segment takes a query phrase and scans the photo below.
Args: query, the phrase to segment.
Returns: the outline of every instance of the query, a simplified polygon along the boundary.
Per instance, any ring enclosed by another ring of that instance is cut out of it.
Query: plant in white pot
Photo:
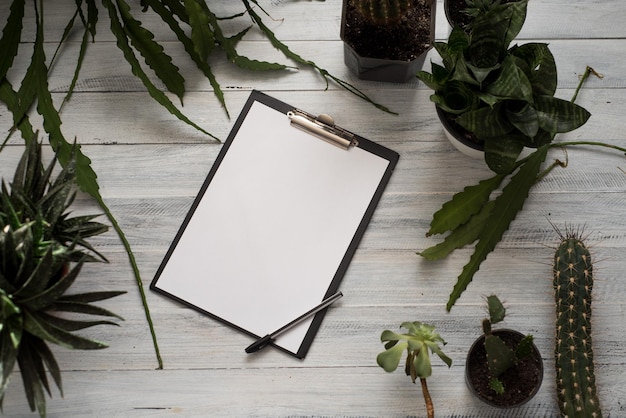
[[[340,36],[344,43],[344,60],[349,69],[361,79],[392,82],[405,82],[413,78],[422,67],[428,52],[433,46],[435,34],[435,20],[436,0],[343,0],[343,7]]]
[[[522,28],[526,16],[527,0],[501,4],[496,0],[469,0],[480,12],[474,17],[466,30],[456,26],[451,32],[448,41],[434,43],[443,60],[443,65],[432,63],[432,73],[418,72],[418,78],[435,91],[431,98],[442,120],[460,131],[459,141],[467,139],[465,147],[482,156],[494,175],[458,192],[434,214],[426,236],[447,234],[443,241],[420,252],[423,257],[431,260],[444,258],[456,249],[474,244],[474,252],[458,277],[447,304],[449,311],[469,284],[482,263],[495,248],[523,206],[532,186],[557,166],[566,165],[557,160],[546,168],[542,167],[550,149],[581,145],[602,146],[626,152],[625,148],[603,143],[587,141],[554,142],[555,134],[573,130],[584,124],[590,116],[590,112],[573,103],[584,81],[594,70],[588,66],[571,101],[555,97],[557,82],[557,71],[555,59],[545,43],[531,43],[509,46]],[[520,156],[524,148],[536,149],[528,155]]]

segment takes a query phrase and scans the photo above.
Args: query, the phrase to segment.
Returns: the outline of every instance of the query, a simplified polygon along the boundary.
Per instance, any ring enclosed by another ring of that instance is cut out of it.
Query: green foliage
[[[402,354],[406,349],[405,374],[410,377],[414,384],[419,377],[423,394],[426,405],[427,416],[430,418],[434,417],[434,406],[428,390],[426,379],[433,373],[430,358],[430,352],[437,355],[451,368],[452,360],[444,354],[438,343],[447,344],[435,330],[433,326],[416,321],[402,323],[401,327],[406,329],[408,333],[400,334],[386,329],[381,335],[381,340],[384,344],[386,350],[378,354],[376,363],[387,372],[392,372],[396,370],[401,360]]]
[[[510,44],[522,29],[526,16],[527,0],[503,4],[488,1],[479,2],[473,9],[473,19],[467,30],[457,27],[453,29],[447,42],[437,42],[434,46],[443,59],[443,66],[432,63],[432,74],[422,71],[416,76],[436,92],[430,99],[444,111],[455,115],[455,122],[483,142],[485,147],[485,161],[494,172],[502,174],[508,173],[514,166],[524,147],[538,148],[552,141],[556,133],[571,131],[583,125],[591,115],[585,109],[571,102],[554,97],[557,85],[557,73],[554,58],[546,43],[528,43],[521,46]]]
[[[60,111],[53,103],[48,81],[50,63],[44,52],[44,38],[45,9],[42,2],[32,1],[35,31],[35,43],[20,43],[24,25],[26,1],[12,0],[0,39],[0,100],[13,116],[14,125],[9,136],[17,129],[25,140],[34,140],[35,134],[28,115],[33,106],[43,118],[43,126],[62,165],[67,165],[73,152],[76,165],[76,182],[81,190],[91,195],[102,208],[125,247],[139,290],[154,344],[159,368],[163,368],[158,346],[138,267],[128,240],[101,196],[96,173],[92,168],[90,159],[82,152],[79,145],[71,145],[62,133]],[[387,108],[374,102],[364,93],[352,85],[334,76],[324,69],[290,51],[263,22],[257,10],[263,10],[256,0],[241,0],[244,10],[239,15],[222,17],[215,16],[206,0],[140,0],[144,12],[150,10],[160,17],[165,25],[172,31],[198,69],[210,82],[216,98],[228,114],[222,89],[209,63],[209,55],[223,53],[231,63],[243,69],[264,72],[293,68],[282,64],[251,59],[237,53],[237,44],[251,26],[247,22],[241,31],[231,36],[225,35],[220,26],[222,19],[237,19],[247,14],[278,50],[299,65],[315,69],[327,83],[331,81],[384,111],[391,112]],[[64,102],[71,98],[91,40],[95,39],[98,20],[103,10],[107,16],[117,45],[135,76],[139,78],[152,98],[179,119],[214,139],[219,139],[191,120],[168,98],[168,92],[178,97],[182,104],[185,91],[185,81],[176,64],[137,16],[140,12],[134,9],[124,0],[103,0],[101,6],[94,0],[76,0],[75,12],[68,19],[57,52],[75,27],[84,31],[72,81]],[[19,87],[14,88],[7,77],[20,48],[33,47],[31,62],[24,73]],[[164,91],[157,87],[150,76],[150,70],[165,86]],[[148,70],[141,65],[142,58]]]
[[[416,321],[415,322],[403,322],[401,326],[409,332],[403,334],[399,334],[389,330],[385,330],[381,335],[381,342],[385,343],[385,351],[380,353],[377,357],[377,361],[378,365],[388,372],[392,372],[396,370],[399,364],[403,352],[407,350],[407,355],[405,371],[407,375],[411,377],[414,384],[417,377],[424,378],[430,377],[432,373],[432,369],[429,352],[436,354],[450,367],[453,361],[444,354],[439,346],[439,343],[446,344],[439,334],[435,332],[435,327]]]
[[[557,314],[555,355],[556,369],[556,384],[559,407],[563,416],[572,417],[602,417],[596,386],[592,345],[591,309],[593,281],[593,267],[591,255],[578,233],[568,229],[565,235],[561,235],[561,241],[555,252],[553,270],[553,281]]]
[[[70,313],[122,319],[108,310],[92,305],[92,303],[119,295],[125,292],[106,291],[67,295],[67,291],[75,281],[85,261],[107,261],[87,242],[87,238],[103,233],[107,230],[106,226],[92,220],[94,216],[69,217],[67,210],[73,200],[75,162],[73,158],[53,182],[49,180],[56,160],[45,169],[41,162],[41,145],[35,141],[30,141],[19,163],[10,189],[3,181],[0,196],[0,354],[1,362],[0,405],[15,365],[19,365],[30,409],[45,417],[45,401],[44,390],[50,394],[46,369],[62,394],[61,374],[48,342],[72,349],[98,349],[106,347],[104,343],[75,334],[79,330],[102,324],[118,325],[110,320],[86,320],[70,317]]]
[[[393,24],[399,21],[406,13],[411,3],[409,0],[351,0],[351,1],[357,11],[365,18],[376,24],[385,25]]]
[[[489,318],[483,320],[482,325],[484,334],[484,345],[487,355],[487,360],[491,377],[490,381],[490,385],[498,394],[502,394],[506,391],[503,384],[498,378],[505,372],[516,365],[519,360],[527,356],[531,355],[533,348],[533,338],[529,335],[524,337],[514,349],[509,348],[500,337],[492,333],[492,325],[504,320],[506,312],[505,308],[497,296],[491,294],[487,299]]]
[[[496,394],[501,395],[505,393],[505,388],[503,384],[500,380],[496,378],[492,378],[489,382],[489,386]]]
[[[466,29],[454,27],[447,42],[436,42],[435,47],[442,58],[443,65],[432,63],[432,73],[421,71],[417,76],[435,92],[430,99],[444,111],[456,115],[456,123],[474,134],[484,142],[485,161],[495,175],[456,194],[434,214],[427,235],[447,234],[441,242],[418,253],[425,258],[433,260],[444,258],[458,248],[473,245],[474,251],[458,277],[446,305],[449,311],[473,279],[482,263],[495,248],[517,215],[521,211],[533,185],[559,164],[558,160],[542,172],[542,165],[550,148],[585,144],[610,148],[625,152],[625,148],[597,142],[553,143],[556,133],[573,130],[585,123],[591,114],[573,103],[582,85],[590,74],[598,74],[588,66],[570,103],[554,97],[557,85],[556,64],[547,45],[538,43],[509,46],[522,28],[526,16],[527,0],[501,4],[496,0],[475,0],[471,3],[474,18]],[[519,156],[525,146],[537,149],[523,159]],[[501,194],[496,193],[501,186]]]

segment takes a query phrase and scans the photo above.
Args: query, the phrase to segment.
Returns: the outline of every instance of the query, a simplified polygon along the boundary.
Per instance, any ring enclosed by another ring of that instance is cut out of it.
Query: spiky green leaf
[[[518,213],[522,208],[531,188],[535,183],[542,163],[546,157],[549,146],[543,146],[529,156],[527,162],[521,166],[518,172],[514,174],[510,181],[504,188],[501,195],[496,198],[491,217],[480,236],[470,260],[464,267],[451,293],[446,307],[449,311],[472,280],[475,274],[479,269],[481,264],[494,249]]]
[[[505,176],[498,174],[488,179],[482,180],[476,185],[472,186],[468,186],[461,192],[455,194],[451,200],[443,205],[441,209],[434,213],[427,235],[440,234],[448,231],[452,231],[461,225],[466,223],[472,216],[480,211],[488,200],[491,194],[500,184]]]

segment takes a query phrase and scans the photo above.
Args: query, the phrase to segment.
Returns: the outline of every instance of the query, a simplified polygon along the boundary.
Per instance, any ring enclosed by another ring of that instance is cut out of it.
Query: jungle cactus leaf
[[[184,5],[186,13],[189,18],[189,23],[191,27],[191,39],[193,43],[195,51],[202,60],[206,60],[215,45],[215,39],[209,25],[209,19],[205,11],[196,0],[184,0]]]
[[[505,176],[498,174],[490,178],[481,181],[476,185],[468,186],[461,192],[455,194],[451,200],[443,205],[441,209],[434,213],[427,236],[444,233],[448,231],[452,231],[461,225],[466,223],[472,216],[480,211],[484,204],[488,201],[491,194],[500,184]]]
[[[111,31],[115,36],[117,41],[117,45],[123,53],[126,60],[131,66],[132,71],[142,82],[152,98],[160,104],[180,120],[213,138],[218,141],[220,140],[193,122],[178,110],[165,94],[153,84],[147,75],[143,70],[128,42],[125,32],[117,14],[117,11],[111,0],[103,0],[104,7],[108,10],[108,14],[111,22]]]
[[[0,51],[4,51],[0,57],[0,80],[4,79],[9,69],[12,65],[15,57],[17,54],[21,37],[24,13],[25,0],[16,0],[11,3],[10,10],[7,20],[2,32],[2,37],[0,37]]]
[[[545,145],[537,149],[512,177],[510,181],[504,188],[501,195],[495,199],[495,205],[492,211],[492,215],[481,234],[469,262],[465,265],[450,295],[446,308],[448,312],[470,283],[481,264],[494,249],[518,213],[522,208],[527,197],[530,189],[535,183],[542,163],[546,157],[549,146]]]
[[[455,250],[461,248],[474,242],[479,237],[486,222],[490,218],[494,202],[489,200],[482,207],[479,212],[475,214],[465,223],[458,226],[447,235],[443,241],[418,253],[421,256],[429,260],[438,260],[444,258]]]
[[[140,22],[133,17],[130,11],[130,6],[123,0],[116,0],[117,7],[122,21],[124,30],[133,47],[142,55],[146,63],[163,83],[169,91],[177,95],[181,101],[185,92],[184,79],[180,73],[179,68],[172,63],[171,57],[166,54],[162,46],[158,43],[154,41],[154,35],[148,30],[143,27]]]

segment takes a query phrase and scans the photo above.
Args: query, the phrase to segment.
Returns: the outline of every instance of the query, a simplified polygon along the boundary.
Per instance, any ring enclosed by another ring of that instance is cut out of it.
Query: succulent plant
[[[0,354],[1,360],[0,405],[7,387],[14,367],[18,362],[30,408],[45,417],[45,401],[44,390],[51,395],[46,369],[62,394],[60,369],[47,343],[51,343],[74,349],[97,349],[107,347],[104,343],[76,335],[75,331],[102,324],[117,324],[108,320],[87,320],[71,318],[68,313],[101,316],[122,319],[115,314],[91,303],[119,295],[125,292],[105,291],[67,295],[67,291],[76,279],[86,261],[105,261],[103,257],[94,251],[86,238],[106,231],[106,226],[92,221],[92,216],[70,218],[66,211],[73,198],[73,164],[69,164],[52,183],[48,181],[54,167],[54,161],[45,171],[41,161],[41,145],[32,140],[28,145],[17,169],[11,189],[3,182],[0,197]],[[53,315],[62,311],[63,315]]]
[[[562,416],[570,418],[579,417],[598,418],[602,416],[595,381],[592,344],[591,309],[591,294],[593,286],[593,268],[591,256],[579,233],[569,230],[561,237],[561,241],[555,253],[553,272],[553,281],[557,314],[555,353],[557,394],[559,406]]]
[[[351,0],[352,3],[362,16],[373,23],[383,25],[392,24],[401,20],[406,13],[411,3],[411,0]]]
[[[532,349],[533,339],[532,335],[525,336],[514,349],[509,348],[500,337],[492,333],[492,325],[504,321],[506,310],[502,303],[497,296],[491,294],[487,299],[489,314],[489,318],[483,319],[482,326],[485,337],[484,342],[491,379],[490,386],[497,394],[503,394],[506,389],[499,377],[510,368],[515,366],[519,360],[532,354]]]
[[[401,327],[407,329],[408,333],[400,334],[386,329],[381,335],[381,341],[385,343],[385,351],[380,353],[377,357],[377,364],[389,373],[395,371],[399,365],[402,354],[406,349],[407,353],[405,365],[405,373],[411,377],[413,384],[419,377],[426,406],[428,418],[434,417],[434,407],[428,389],[426,379],[432,375],[432,369],[429,352],[436,354],[450,367],[452,363],[451,359],[445,355],[439,346],[439,343],[447,344],[439,334],[434,331],[436,327],[416,321],[402,323]]]

